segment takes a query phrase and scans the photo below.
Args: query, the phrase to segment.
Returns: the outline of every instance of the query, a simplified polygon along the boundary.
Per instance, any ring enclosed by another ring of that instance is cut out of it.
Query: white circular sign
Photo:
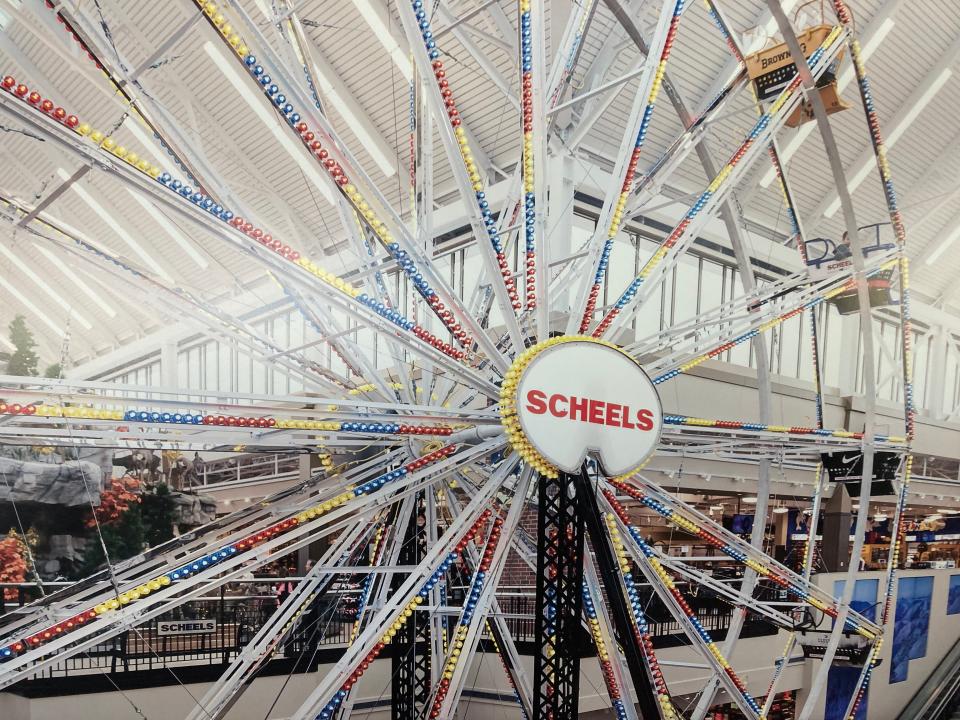
[[[657,446],[662,427],[662,409],[655,387],[641,367],[627,355],[610,346],[584,340],[558,343],[541,351],[523,371],[517,390],[516,411],[524,435],[544,459],[561,470],[572,473],[579,471],[589,452],[597,458],[604,473],[610,477],[626,474],[641,465]]]

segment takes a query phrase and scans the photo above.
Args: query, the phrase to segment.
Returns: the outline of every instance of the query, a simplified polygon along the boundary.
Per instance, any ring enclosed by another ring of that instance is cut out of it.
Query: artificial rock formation
[[[5,481],[0,484],[0,502],[33,503],[71,507],[87,506],[92,499],[94,504],[98,504],[103,487],[104,475],[100,464],[87,460],[54,463],[12,459],[7,457],[0,457],[0,471]]]

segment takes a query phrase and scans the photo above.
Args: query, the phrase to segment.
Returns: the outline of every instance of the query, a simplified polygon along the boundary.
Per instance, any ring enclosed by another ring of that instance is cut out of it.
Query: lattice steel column
[[[419,716],[424,711],[431,689],[430,641],[431,625],[428,613],[415,613],[396,634],[392,642],[392,720],[408,720]],[[398,560],[399,564],[414,566],[421,562],[426,553],[426,521],[425,498],[422,490],[418,495],[404,537]],[[397,574],[392,582],[395,590],[402,582],[407,574]]]
[[[605,580],[605,591],[618,641],[623,651],[637,698],[638,714],[641,718],[652,720],[661,716],[649,667],[644,660],[644,652],[641,646],[642,640],[631,618],[628,601],[618,581]],[[577,479],[578,496],[582,506],[585,523],[590,536],[601,578],[613,579],[619,575],[618,566],[596,497],[596,491],[585,469]]]
[[[536,627],[535,639],[537,648],[534,660],[534,690],[533,708],[536,720],[575,720],[578,715],[580,669],[578,639],[581,621],[584,538],[584,521],[581,511],[582,501],[578,494],[576,476],[561,474],[557,479],[539,478],[538,500],[539,504],[537,546]]]

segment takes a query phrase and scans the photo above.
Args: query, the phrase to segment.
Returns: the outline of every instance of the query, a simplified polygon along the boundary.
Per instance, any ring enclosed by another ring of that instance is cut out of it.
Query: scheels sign
[[[187,621],[162,621],[157,624],[157,634],[161,636],[174,635],[180,635],[198,633],[212,633],[216,631],[217,623],[215,620],[191,620]]]
[[[517,416],[525,437],[547,461],[565,472],[578,472],[588,454],[594,454],[606,476],[614,476],[624,474],[638,467],[653,451],[658,443],[662,425],[662,410],[655,387],[641,367],[630,357],[616,348],[584,339],[558,343],[540,352],[524,370],[517,388]]]
[[[555,393],[549,396],[541,390],[529,390],[526,397],[527,411],[533,414],[541,414],[548,412],[555,417],[564,418],[597,424],[630,429],[638,429],[645,432],[651,431],[654,426],[653,410],[646,408],[637,410],[635,419],[631,417],[632,411],[629,406],[613,402],[565,395],[561,393]]]

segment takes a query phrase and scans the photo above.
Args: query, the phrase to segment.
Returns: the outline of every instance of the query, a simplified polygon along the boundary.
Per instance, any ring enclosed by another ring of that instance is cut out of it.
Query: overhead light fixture
[[[385,142],[372,134],[376,132],[365,116],[358,116],[353,109],[354,103],[346,101],[337,91],[329,78],[334,75],[334,69],[320,59],[314,57],[312,64],[319,87],[320,93],[327,98],[336,111],[346,122],[351,130],[356,136],[364,150],[369,154],[385,176],[391,177],[397,173],[395,159],[386,154],[387,150]]]
[[[108,303],[104,300],[101,294],[96,292],[88,285],[70,268],[68,264],[63,258],[59,258],[47,248],[38,243],[33,243],[36,250],[42,254],[47,260],[70,280],[95,304],[110,318],[116,317],[117,311]]]
[[[885,139],[885,144],[889,146],[895,143],[909,127],[952,76],[954,71],[949,67],[945,67],[926,89],[916,103],[912,104],[906,116],[893,127],[889,131]]]
[[[780,157],[781,163],[786,163],[816,127],[816,123],[806,123],[798,131],[791,140],[784,144],[781,150]],[[861,57],[863,62],[867,61],[874,51],[896,24],[894,20],[887,18],[869,40],[862,44]],[[837,84],[838,93],[842,93],[845,88],[854,78],[854,71],[851,63],[847,63],[839,76]],[[771,167],[766,172],[760,182],[761,187],[767,188],[776,177],[775,169]]]
[[[152,203],[139,193],[127,187],[129,193],[145,211],[161,228],[200,268],[205,269],[209,268],[209,262],[197,251],[192,242]]]
[[[888,150],[894,146],[898,140],[936,95],[953,74],[950,68],[946,67],[940,73],[928,86],[917,101],[912,104],[908,112],[889,130],[884,142]],[[858,188],[876,166],[876,162],[871,152],[863,163],[857,168],[852,177],[848,182],[848,189],[851,194]],[[840,206],[840,201],[838,196],[828,206],[824,214],[828,218],[832,218]]]
[[[758,500],[758,498],[754,496],[750,496],[752,497],[746,497],[742,498],[742,502],[746,504],[757,504]]]
[[[150,155],[158,166],[163,167],[170,164],[170,157],[164,157],[156,147],[155,141],[147,135],[147,132],[140,126],[139,122],[133,115],[129,115],[123,123],[123,127],[127,129],[137,140],[143,148],[145,152]]]
[[[373,31],[374,35],[381,43],[408,83],[412,78],[412,68],[410,59],[394,38],[392,32],[379,13],[371,4],[369,0],[353,0],[354,5],[364,20]]]
[[[960,236],[960,222],[953,229],[930,254],[925,260],[925,264],[929,266],[934,264],[943,254]]]
[[[860,506],[859,504],[855,503],[856,504],[852,504],[852,509],[855,510],[859,510]]]
[[[93,326],[84,316],[77,311],[73,304],[66,300],[43,280],[29,265],[25,263],[5,245],[0,242],[0,253],[10,261],[21,273],[35,284],[61,307],[74,317],[86,330],[92,330]]]
[[[305,174],[310,183],[321,193],[329,204],[335,204],[334,197],[329,185],[329,181],[321,175],[312,157],[308,157],[302,144],[294,142],[290,135],[280,126],[277,115],[265,107],[266,100],[258,93],[254,93],[248,81],[238,73],[232,60],[227,58],[210,40],[204,43],[204,50],[227,79],[261,121],[271,132],[286,152],[294,159]]]
[[[710,511],[720,511],[724,510],[724,506],[722,505],[711,505],[709,508]]]
[[[21,304],[25,307],[51,329],[57,336],[61,338],[65,335],[65,331],[51,319],[16,288],[10,284],[8,280],[0,273],[0,286],[7,290],[11,295],[19,300]]]
[[[274,15],[269,4],[266,0],[254,0],[257,7],[267,20],[272,23],[274,20]]]
[[[771,511],[775,514],[784,514],[789,512],[788,508],[784,506],[778,506]]]
[[[879,522],[883,521],[888,519],[888,516],[884,513],[879,513],[874,516],[874,521]]]
[[[148,267],[162,278],[168,282],[173,283],[173,279],[136,241],[99,202],[95,200],[89,192],[77,182],[71,183],[71,188],[110,228],[116,234],[121,238]],[[65,182],[72,176],[63,169],[58,167],[57,173]]]
[[[950,515],[960,513],[960,510],[956,509],[943,508],[939,508],[935,511],[942,515]]]

